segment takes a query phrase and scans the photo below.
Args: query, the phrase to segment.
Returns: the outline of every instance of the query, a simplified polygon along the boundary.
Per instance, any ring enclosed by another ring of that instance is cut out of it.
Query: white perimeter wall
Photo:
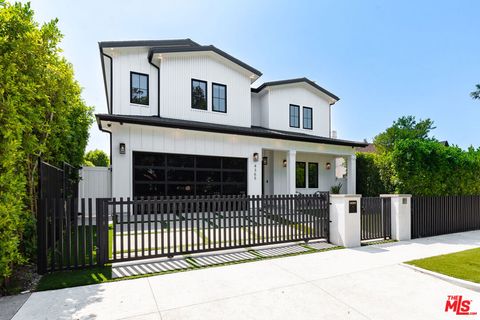
[[[90,198],[94,199],[101,198],[112,198],[112,177],[110,168],[104,167],[82,167],[79,173],[80,174],[79,191],[79,198]],[[95,213],[95,202],[96,201],[92,200],[93,209]],[[79,201],[79,209],[81,208],[81,204]]]
[[[112,132],[112,197],[132,197],[132,152],[137,151],[205,155],[248,158],[248,193],[252,195],[261,194],[262,188],[262,166],[261,159],[255,163],[252,158],[255,151],[261,155],[263,149],[275,150],[280,154],[289,150],[296,150],[300,152],[313,152],[336,155],[353,155],[353,148],[345,146],[333,146],[314,143],[290,141],[214,133],[137,125],[113,123],[111,128]],[[274,171],[274,175],[279,174],[280,176],[274,176],[274,180],[285,187],[285,190],[277,189],[274,193],[286,193],[286,176],[283,179],[283,171],[287,172],[283,166],[283,156],[273,157],[277,167],[281,167],[281,170]],[[119,143],[126,143],[126,154],[119,155]]]

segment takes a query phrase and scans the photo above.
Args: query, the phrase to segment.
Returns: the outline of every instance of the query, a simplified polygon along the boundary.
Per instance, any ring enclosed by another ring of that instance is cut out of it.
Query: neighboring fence
[[[480,196],[451,196],[421,197],[416,196],[411,198],[411,232],[412,238],[424,237],[480,229]]]
[[[38,195],[39,198],[73,198],[78,197],[78,182],[79,178],[78,173],[78,169],[65,162],[63,163],[61,168],[39,160]]]
[[[386,239],[391,239],[391,199],[387,197],[362,197],[361,200],[361,240]]]
[[[80,180],[78,185],[79,193],[78,197],[87,199],[90,198],[94,199],[99,198],[111,198],[112,194],[111,179],[111,169],[107,167],[82,167],[79,173],[80,177]],[[92,212],[94,215],[96,211],[96,201],[93,201]]]
[[[323,193],[319,195],[230,196],[182,197],[170,197],[142,199],[114,199],[103,203],[102,210],[103,214],[97,212],[99,228],[100,263],[115,262],[192,253],[254,246],[295,241],[306,241],[314,239],[328,239],[329,225],[329,193]],[[108,241],[112,241],[112,252],[108,248]],[[113,229],[113,235],[108,234],[109,229]],[[114,225],[107,225],[110,219]]]

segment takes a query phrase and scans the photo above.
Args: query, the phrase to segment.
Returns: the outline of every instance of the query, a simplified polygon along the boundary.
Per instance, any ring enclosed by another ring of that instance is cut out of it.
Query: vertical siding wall
[[[296,150],[300,152],[321,153],[336,155],[350,155],[353,151],[352,147],[332,146],[319,144],[232,135],[157,127],[112,123],[112,161],[114,165],[112,179],[113,197],[132,197],[132,152],[138,151],[202,155],[248,158],[248,191],[249,195],[261,194],[262,186],[262,166],[261,159],[257,162],[253,162],[253,154],[257,153],[261,156],[264,149],[276,150],[273,156],[274,165],[273,172],[275,184],[274,193],[279,194],[285,194],[287,190],[286,177],[286,170],[283,166],[283,161],[286,157],[286,150]],[[126,154],[119,154],[119,143],[126,143]],[[329,171],[334,174],[334,167]],[[322,163],[319,162],[319,170]]]
[[[161,102],[160,113],[162,117],[230,125],[251,127],[251,108],[250,79],[247,74],[217,60],[213,56],[206,54],[201,56],[195,55],[187,54],[175,57],[171,56],[163,57],[161,63],[161,71],[160,90]],[[208,111],[191,109],[191,78],[207,81],[207,99]],[[223,84],[227,86],[227,113],[212,112],[212,82]]]
[[[269,128],[297,132],[325,137],[329,137],[330,124],[329,113],[329,104],[327,100],[320,97],[302,85],[298,86],[276,86],[266,89],[269,91],[262,100],[262,108],[268,108],[267,114],[262,114],[262,118],[265,117],[268,119],[266,122]],[[300,105],[300,128],[291,128],[289,122],[289,104]],[[303,129],[303,106],[313,108],[313,130],[307,129]]]
[[[158,70],[149,63],[147,58],[148,54],[148,48],[122,48],[111,51],[106,50],[106,53],[113,57],[113,114],[136,115],[142,115],[147,116],[158,115]],[[132,71],[149,75],[149,106],[130,103],[130,72]]]

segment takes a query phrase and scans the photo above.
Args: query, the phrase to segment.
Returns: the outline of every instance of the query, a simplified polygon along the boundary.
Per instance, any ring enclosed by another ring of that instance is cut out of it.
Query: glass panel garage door
[[[157,153],[133,152],[133,179],[134,183],[133,192],[134,197],[161,196],[216,195],[243,195],[247,194],[247,158],[218,157]]]

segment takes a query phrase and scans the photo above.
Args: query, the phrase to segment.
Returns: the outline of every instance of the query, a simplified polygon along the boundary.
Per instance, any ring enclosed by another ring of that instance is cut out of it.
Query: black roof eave
[[[178,46],[176,47],[172,46],[166,47],[167,46],[161,47],[154,47],[150,48],[148,56],[149,61],[151,61],[153,54],[158,53],[168,53],[191,52],[195,52],[210,51],[215,53],[219,55],[249,71],[260,77],[262,74],[260,71],[245,63],[212,45],[205,46],[198,46],[182,47]]]
[[[282,80],[267,82],[264,83],[257,88],[252,88],[251,91],[255,93],[257,93],[261,91],[265,88],[271,86],[299,83],[306,83],[325,94],[336,101],[340,101],[340,98],[317,84],[309,79],[305,77],[301,78],[299,78]]]
[[[117,41],[105,41],[99,42],[100,48],[107,48],[130,47],[146,47],[169,46],[200,46],[199,44],[188,38],[184,39],[159,40],[139,40]]]
[[[114,122],[153,126],[199,131],[250,136],[275,139],[306,142],[355,147],[366,147],[366,143],[360,142],[336,139],[299,134],[293,134],[288,132],[271,130],[260,127],[241,127],[224,125],[220,125],[189,121],[170,119],[156,117],[124,116],[105,114],[97,114],[96,118],[100,130],[103,130],[101,121],[110,121]]]

